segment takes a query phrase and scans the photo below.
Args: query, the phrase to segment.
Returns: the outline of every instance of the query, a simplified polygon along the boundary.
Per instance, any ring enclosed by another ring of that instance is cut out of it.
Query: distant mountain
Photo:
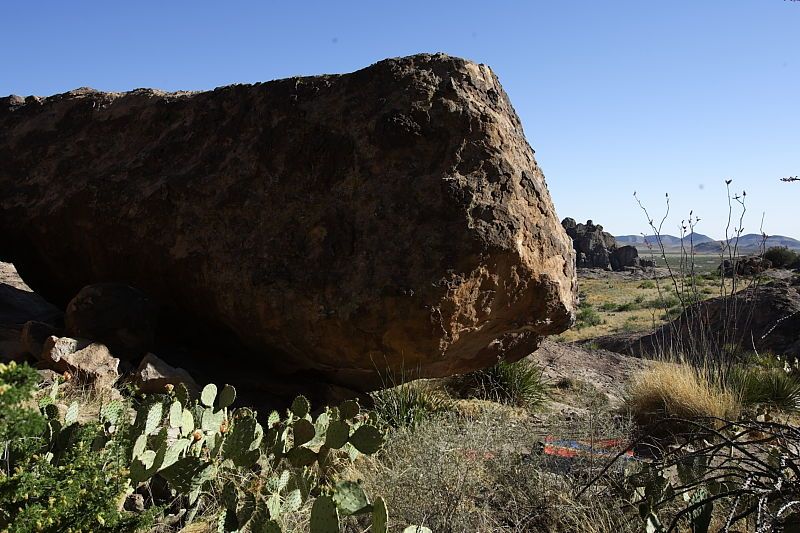
[[[723,245],[723,241],[717,241],[705,235],[695,233],[695,234],[684,237],[684,246],[688,247],[692,244],[696,253],[719,253]],[[762,245],[763,236],[759,234],[747,234],[739,237],[737,244],[734,238],[730,240],[731,246],[736,245],[740,253],[753,253],[759,251]],[[638,247],[645,247],[645,238],[652,246],[657,247],[657,240],[655,236],[627,235],[614,237],[619,245],[630,245]],[[769,236],[763,244],[766,248],[782,246],[793,250],[800,251],[800,240],[784,236]],[[670,235],[661,235],[661,241],[666,249],[675,249],[681,247],[681,238]]]
[[[791,237],[781,236],[769,236],[765,241],[763,236],[759,234],[747,234],[739,237],[738,240],[734,239],[729,240],[730,246],[735,246],[742,253],[751,253],[758,252],[763,246],[765,250],[772,247],[785,247],[796,251],[800,251],[800,241]],[[723,245],[723,241],[714,241],[701,244],[693,249],[698,253],[718,253],[721,249]]]
[[[621,245],[645,246],[645,238],[652,246],[657,246],[658,241],[655,235],[641,236],[643,235],[626,235],[615,237],[616,241]],[[683,241],[686,247],[692,244],[695,246],[702,243],[715,242],[712,238],[702,234],[695,233],[685,236]],[[670,235],[661,235],[660,237],[664,246],[669,248],[681,246],[681,238]]]

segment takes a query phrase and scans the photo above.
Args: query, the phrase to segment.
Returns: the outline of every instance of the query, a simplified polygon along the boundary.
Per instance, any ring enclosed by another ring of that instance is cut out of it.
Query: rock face
[[[505,92],[490,68],[446,55],[422,55],[383,61],[352,74],[288,79],[253,85],[237,85],[199,93],[164,93],[150,89],[114,94],[82,89],[46,98],[0,98],[0,253],[10,257],[29,286],[61,307],[86,284],[117,281],[137,287],[162,306],[165,315],[208,324],[208,329],[233,332],[251,351],[247,371],[311,372],[324,380],[365,390],[381,385],[383,371],[437,377],[490,365],[500,357],[515,360],[533,351],[542,337],[568,329],[574,314],[575,277],[572,245],[557,219],[543,177]]]
[[[567,217],[562,221],[562,225],[572,240],[576,255],[576,264],[578,268],[601,268],[607,270],[622,271],[629,267],[638,267],[651,266],[650,263],[643,264],[639,258],[637,248],[627,245],[617,248],[615,238],[609,233],[603,231],[603,226],[594,224],[592,220],[588,220],[585,224],[577,223],[574,219]]]

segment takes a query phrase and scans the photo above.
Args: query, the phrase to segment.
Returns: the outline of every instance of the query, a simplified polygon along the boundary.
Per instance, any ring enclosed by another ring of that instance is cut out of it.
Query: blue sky
[[[800,237],[800,184],[779,183],[780,176],[800,175],[800,2],[782,0],[606,1],[415,1],[237,2],[173,1],[101,2],[79,1],[3,2],[0,23],[0,49],[4,50],[0,78],[0,94],[47,95],[82,86],[118,91],[151,86],[168,90],[211,88],[232,83],[262,81],[295,75],[349,72],[386,57],[441,51],[491,65],[500,78],[522,120],[528,138],[545,173],[559,216],[594,220],[616,234],[646,232],[646,223],[632,196],[634,189],[655,213],[661,213],[665,192],[671,195],[673,216],[665,229],[671,233],[691,208],[703,218],[697,230],[717,237],[723,234],[727,208],[723,179],[733,179],[732,188],[747,191],[748,212],[744,232],[758,232],[763,212],[765,232]]]

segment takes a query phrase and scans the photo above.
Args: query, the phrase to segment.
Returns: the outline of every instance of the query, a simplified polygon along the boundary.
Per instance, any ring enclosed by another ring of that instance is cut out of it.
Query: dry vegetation
[[[559,340],[570,342],[590,339],[600,336],[614,333],[652,330],[674,319],[680,311],[681,303],[672,281],[668,278],[639,280],[611,277],[592,279],[579,279],[579,286],[581,302],[576,327],[560,335]],[[730,291],[732,284],[730,279],[723,280],[709,272],[685,279],[685,285],[678,284],[680,290],[691,285],[691,293],[697,294],[691,298],[707,299]]]
[[[644,426],[651,424],[662,418],[671,417],[685,418],[712,417],[724,419],[734,419],[738,417],[741,406],[740,397],[708,369],[701,369],[678,362],[657,362],[650,368],[633,377],[629,386],[628,407],[639,423]]]

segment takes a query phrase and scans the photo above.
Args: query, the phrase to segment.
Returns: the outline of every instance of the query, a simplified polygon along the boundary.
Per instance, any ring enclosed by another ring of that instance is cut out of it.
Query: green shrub
[[[39,377],[36,370],[26,365],[0,365],[0,446],[8,452],[3,458],[0,478],[0,529],[11,532],[112,531],[137,531],[152,524],[154,509],[148,513],[136,514],[120,511],[119,506],[128,489],[127,462],[119,440],[111,438],[100,424],[80,425],[70,418],[75,416],[69,413],[63,422],[57,419],[58,410],[52,405],[46,406],[44,414],[32,399]]]
[[[128,490],[127,465],[122,447],[115,440],[104,446],[98,446],[96,439],[102,433],[96,425],[72,425],[73,429],[61,444],[63,451],[52,457],[48,453],[33,454],[16,463],[14,473],[0,480],[0,501],[5,502],[0,513],[0,526],[14,532],[35,532],[90,531],[105,532],[139,531],[150,527],[159,508],[154,507],[144,513],[131,513],[118,510]]]
[[[648,301],[642,305],[647,308],[664,309],[668,309],[680,305],[680,300],[675,296],[671,294],[665,294],[658,297]]]
[[[778,268],[784,268],[791,267],[800,260],[800,256],[796,252],[785,247],[772,247],[764,252],[764,258],[770,261],[772,265]]]
[[[469,373],[456,380],[458,389],[466,396],[503,403],[531,408],[539,407],[545,403],[548,397],[549,386],[544,379],[542,370],[538,365],[524,360],[513,363],[501,362],[491,367]]]
[[[638,288],[643,289],[655,289],[656,285],[653,281],[649,280],[646,280],[641,282],[638,286]]]
[[[33,368],[27,365],[19,365],[12,362],[8,365],[0,364],[0,450],[6,450],[7,458],[3,457],[3,464],[8,465],[16,463],[19,457],[32,453],[43,445],[42,435],[46,426],[45,418],[36,407],[33,401],[33,395],[38,383],[39,377],[38,372]]]
[[[623,312],[632,311],[638,309],[639,307],[635,301],[633,302],[627,302],[620,304],[615,303],[611,302],[607,302],[601,305],[600,308],[601,311],[612,312]]]
[[[603,321],[600,315],[592,307],[580,307],[576,316],[576,322],[575,326],[577,329],[581,329],[585,327],[590,327],[602,324]]]

